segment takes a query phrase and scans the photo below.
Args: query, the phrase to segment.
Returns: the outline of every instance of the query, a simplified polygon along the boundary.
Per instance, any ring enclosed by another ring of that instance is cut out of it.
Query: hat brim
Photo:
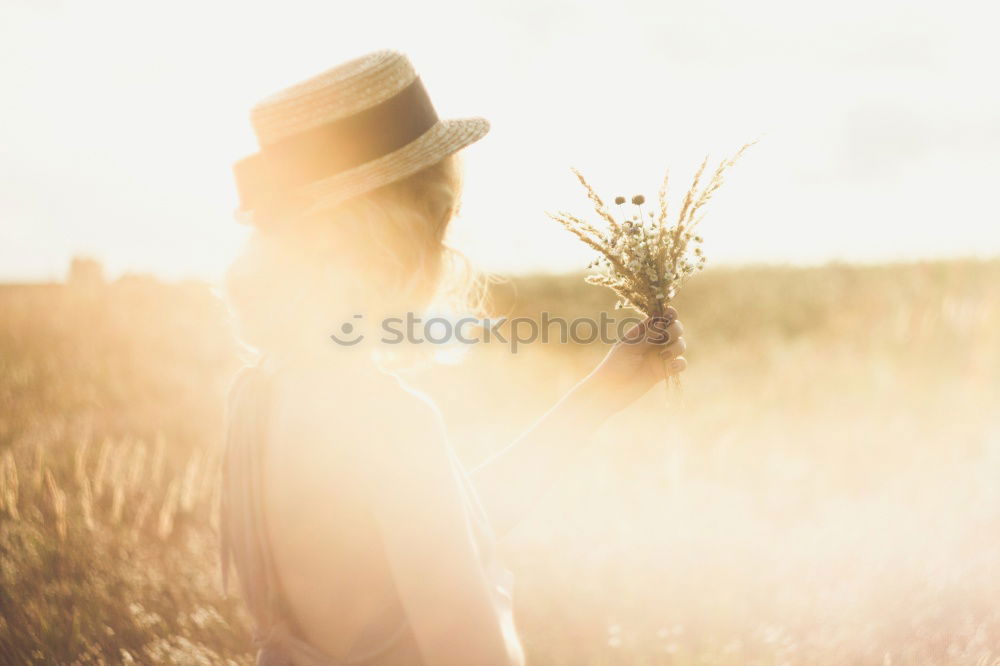
[[[440,120],[421,136],[403,147],[357,167],[311,183],[300,188],[299,192],[311,202],[306,214],[334,206],[348,199],[404,178],[479,140],[489,132],[490,124],[487,119],[480,117],[461,118]],[[251,222],[252,210],[242,207],[236,211],[237,220],[246,223]]]

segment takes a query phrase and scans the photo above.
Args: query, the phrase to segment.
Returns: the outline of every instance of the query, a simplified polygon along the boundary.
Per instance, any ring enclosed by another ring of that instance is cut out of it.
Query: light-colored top
[[[301,637],[282,593],[268,540],[262,492],[263,460],[270,388],[273,369],[264,362],[242,368],[231,386],[227,404],[226,449],[222,473],[221,531],[223,584],[227,587],[230,562],[235,567],[241,590],[254,624],[254,641],[258,648],[257,666],[334,666],[375,665],[403,641],[413,639],[405,613],[398,599],[383,610],[379,621],[362,633],[344,659],[334,659]],[[512,612],[512,574],[501,565],[496,553],[496,539],[471,480],[454,452],[449,448],[453,472],[464,490],[463,497],[487,579],[493,582],[494,596],[504,635],[513,641],[517,641]]]

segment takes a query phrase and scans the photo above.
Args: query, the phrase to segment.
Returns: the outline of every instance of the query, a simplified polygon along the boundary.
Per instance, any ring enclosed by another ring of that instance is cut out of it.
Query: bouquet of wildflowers
[[[673,223],[668,220],[667,189],[670,172],[665,175],[658,194],[658,215],[652,211],[644,212],[645,197],[640,194],[630,198],[635,211],[616,217],[579,171],[573,171],[585,189],[601,221],[596,224],[565,212],[547,213],[596,252],[598,257],[586,268],[598,268],[599,272],[586,277],[586,282],[611,288],[619,297],[615,308],[630,307],[647,317],[663,315],[667,306],[676,295],[681,285],[705,265],[705,256],[701,248],[702,238],[695,231],[704,215],[703,208],[722,185],[724,174],[753,143],[744,146],[731,157],[721,162],[705,185],[700,186],[708,163],[707,156],[696,172]],[[620,210],[626,202],[625,196],[617,196],[613,201]]]
[[[630,199],[636,210],[630,215],[626,213],[619,219],[609,211],[604,202],[578,170],[572,169],[586,190],[601,221],[598,226],[566,212],[546,213],[595,250],[599,256],[587,267],[603,269],[600,273],[588,276],[586,282],[611,288],[619,297],[616,308],[631,307],[645,316],[662,315],[667,305],[676,295],[680,286],[695,272],[704,266],[705,257],[700,245],[703,239],[694,232],[704,215],[702,209],[721,186],[725,171],[732,166],[751,144],[746,144],[734,155],[720,163],[704,188],[698,189],[709,159],[702,162],[681,204],[676,221],[671,224],[668,220],[667,188],[670,174],[665,176],[659,192],[659,215],[651,211],[644,214],[645,197],[639,193]],[[619,196],[613,201],[620,209],[626,202],[626,197]]]

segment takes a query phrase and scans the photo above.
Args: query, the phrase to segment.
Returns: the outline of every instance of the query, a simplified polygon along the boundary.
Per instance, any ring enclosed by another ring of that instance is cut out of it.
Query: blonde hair
[[[242,341],[258,350],[279,355],[305,345],[330,344],[329,335],[355,315],[376,316],[420,310],[439,299],[466,310],[480,312],[485,308],[485,283],[463,256],[444,242],[449,222],[460,210],[464,168],[457,152],[407,177],[340,203],[334,208],[307,214],[301,212],[309,202],[287,198],[253,214],[253,231],[243,251],[226,273],[225,294],[235,317],[238,334]]]

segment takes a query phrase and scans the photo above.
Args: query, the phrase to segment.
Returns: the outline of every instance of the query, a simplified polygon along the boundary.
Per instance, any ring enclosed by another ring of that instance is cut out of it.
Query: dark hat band
[[[437,123],[439,118],[420,79],[416,77],[411,83],[390,98],[350,116],[292,135],[262,148],[259,152],[237,161],[233,167],[241,209],[251,209],[280,194],[310,183],[339,174],[399,149],[418,138]]]

